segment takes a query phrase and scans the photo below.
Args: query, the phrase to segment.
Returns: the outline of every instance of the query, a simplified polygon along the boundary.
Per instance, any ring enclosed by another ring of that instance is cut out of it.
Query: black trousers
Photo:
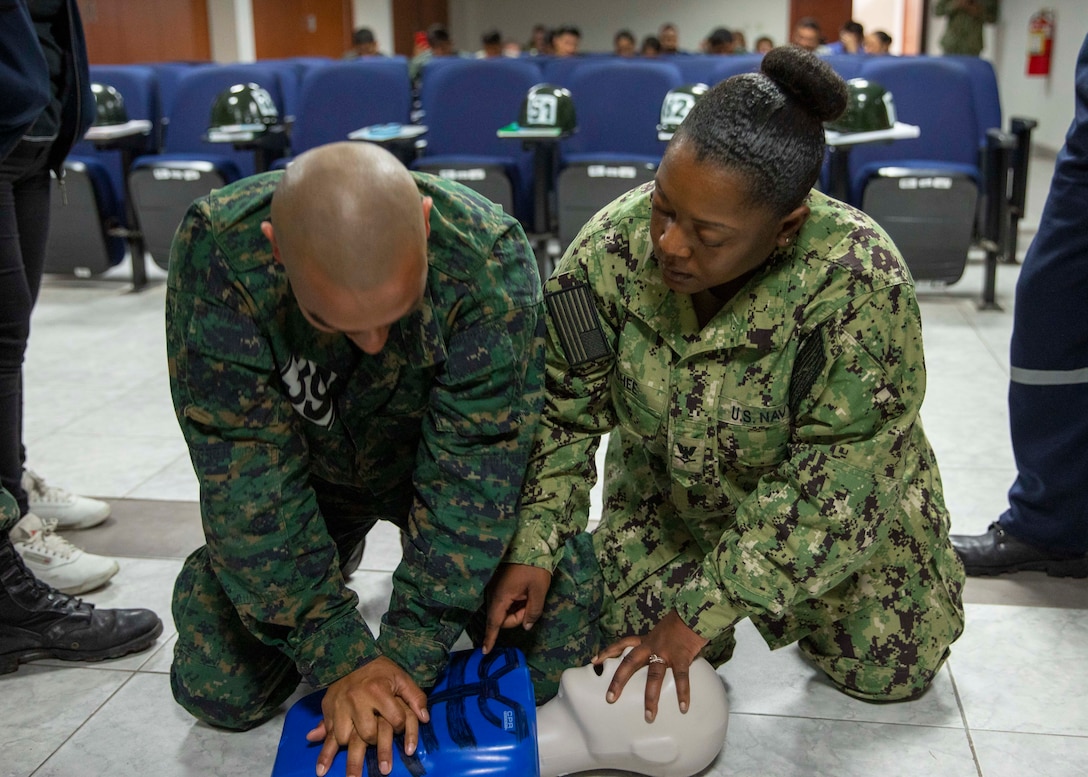
[[[25,455],[22,444],[22,368],[30,327],[31,314],[39,292],[43,272],[50,211],[50,175],[45,166],[50,144],[22,141],[0,164],[0,482],[17,500],[21,515],[27,512],[27,497],[21,485],[21,480]]]

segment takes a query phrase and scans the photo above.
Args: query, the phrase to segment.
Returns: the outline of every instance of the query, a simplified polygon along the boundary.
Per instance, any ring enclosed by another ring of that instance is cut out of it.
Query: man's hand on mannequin
[[[389,775],[393,761],[393,735],[404,732],[404,751],[410,755],[416,751],[419,723],[429,721],[426,695],[403,669],[387,657],[379,657],[331,684],[322,702],[323,723],[307,734],[307,740],[313,742],[325,740],[317,761],[316,774],[321,777],[327,772],[340,747],[348,746],[346,777],[362,777],[366,745],[376,745],[380,772]]]

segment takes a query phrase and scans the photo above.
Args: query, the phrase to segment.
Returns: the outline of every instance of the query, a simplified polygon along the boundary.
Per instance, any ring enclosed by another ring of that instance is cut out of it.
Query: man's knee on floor
[[[175,657],[170,673],[171,690],[176,702],[198,720],[213,726],[234,731],[244,731],[254,728],[274,716],[279,708],[279,704],[269,704],[266,700],[240,695],[225,689],[221,677],[217,679],[206,672],[193,671]]]

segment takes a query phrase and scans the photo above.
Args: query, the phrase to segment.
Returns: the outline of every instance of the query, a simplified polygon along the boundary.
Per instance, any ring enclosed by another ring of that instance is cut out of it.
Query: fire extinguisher
[[[1050,74],[1055,21],[1053,12],[1049,9],[1044,9],[1033,14],[1029,21],[1028,32],[1028,42],[1027,75],[1033,76],[1041,75],[1045,76]]]

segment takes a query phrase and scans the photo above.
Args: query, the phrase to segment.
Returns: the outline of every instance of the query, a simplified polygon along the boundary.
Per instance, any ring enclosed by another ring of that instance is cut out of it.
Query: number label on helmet
[[[556,126],[558,118],[558,98],[552,94],[531,94],[529,98],[526,112],[527,124],[532,125]]]
[[[661,124],[668,126],[678,126],[684,119],[694,105],[696,100],[694,95],[681,92],[671,92],[666,97],[661,109]]]
[[[262,88],[252,90],[251,94],[261,116],[278,119],[278,111],[269,93]]]

